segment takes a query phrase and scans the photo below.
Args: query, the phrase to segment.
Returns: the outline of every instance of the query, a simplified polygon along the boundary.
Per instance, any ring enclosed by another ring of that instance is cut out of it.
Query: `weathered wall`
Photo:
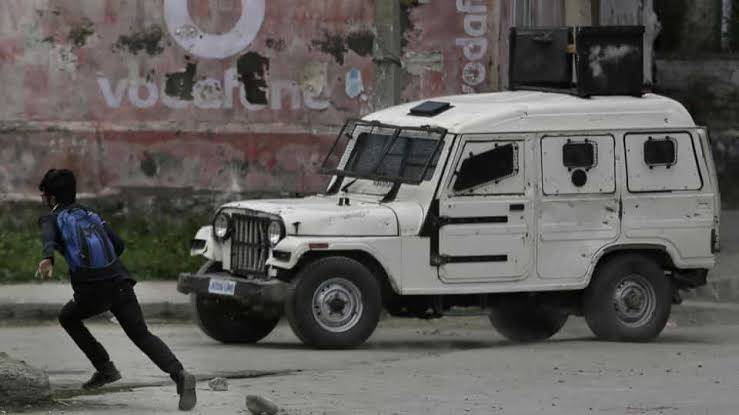
[[[739,209],[739,186],[736,179],[739,173],[739,91],[739,56],[697,58],[665,58],[656,60],[659,92],[670,96],[682,102],[692,114],[697,123],[708,126],[713,140],[714,156],[717,166],[724,208]]]
[[[663,28],[656,42],[657,58],[655,67],[657,80],[656,91],[677,99],[685,105],[698,123],[710,127],[724,208],[739,209],[739,187],[736,180],[739,163],[739,92],[739,54],[731,49],[731,42],[721,42],[721,21],[725,18],[725,30],[730,33],[739,29],[739,14],[726,13],[722,18],[722,3],[728,7],[730,2],[717,0],[677,1],[655,0],[655,10],[659,13]]]
[[[129,186],[158,187],[191,187],[227,191],[269,191],[312,192],[321,190],[326,180],[315,172],[342,121],[397,102],[443,94],[490,90],[498,87],[497,56],[498,4],[494,0],[423,1],[401,0],[324,0],[320,1],[258,0],[3,0],[0,5],[0,196],[12,199],[34,193],[34,186],[47,167],[64,166],[80,171],[83,192],[97,193]],[[393,96],[386,93],[393,82],[404,87]],[[394,36],[378,35],[378,27],[385,25]]]

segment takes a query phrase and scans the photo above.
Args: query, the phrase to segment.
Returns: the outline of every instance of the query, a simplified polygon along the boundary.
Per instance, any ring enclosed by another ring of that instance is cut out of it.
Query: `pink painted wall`
[[[372,112],[376,80],[373,51],[375,1],[345,0],[298,1],[278,0],[2,0],[0,10],[0,199],[35,196],[35,185],[48,167],[72,167],[81,174],[81,191],[95,193],[125,187],[188,187],[226,191],[260,191],[313,192],[322,190],[327,178],[316,174],[322,157],[344,119]],[[401,63],[406,74],[401,96],[404,101],[447,94],[498,89],[501,60],[505,53],[498,45],[501,32],[507,34],[507,12],[494,0],[452,0],[413,3],[407,10]]]

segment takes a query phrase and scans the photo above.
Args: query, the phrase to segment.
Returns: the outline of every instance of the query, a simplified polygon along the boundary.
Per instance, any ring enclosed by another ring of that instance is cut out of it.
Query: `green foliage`
[[[159,212],[155,214],[133,213],[102,209],[101,213],[126,243],[126,250],[122,257],[123,263],[138,280],[155,279],[176,279],[180,272],[195,271],[203,262],[202,258],[189,256],[190,242],[198,228],[209,222],[208,213],[188,213],[179,212],[170,214]],[[39,217],[46,212],[42,207],[28,204],[0,205],[0,283],[15,282],[31,282],[40,259],[41,245],[39,228],[37,222]],[[55,262],[54,278],[68,278],[66,267],[63,259],[57,254]]]

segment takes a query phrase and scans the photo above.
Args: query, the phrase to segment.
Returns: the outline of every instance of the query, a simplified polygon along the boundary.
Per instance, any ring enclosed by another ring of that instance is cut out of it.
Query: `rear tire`
[[[593,333],[600,339],[615,341],[645,342],[655,339],[664,328],[670,315],[672,302],[672,288],[670,282],[659,265],[647,257],[637,254],[628,254],[616,257],[599,266],[590,284],[584,294],[583,310],[586,321]]]
[[[380,285],[369,269],[357,261],[350,258],[336,256],[319,259],[305,266],[295,277],[289,288],[286,303],[286,314],[291,327],[298,338],[306,345],[321,349],[341,349],[354,348],[364,343],[374,331],[378,323],[382,306]]]
[[[546,340],[560,331],[568,319],[568,314],[558,310],[544,307],[526,300],[506,299],[497,304],[490,312],[489,319],[495,329],[504,337],[515,342],[534,342]]]

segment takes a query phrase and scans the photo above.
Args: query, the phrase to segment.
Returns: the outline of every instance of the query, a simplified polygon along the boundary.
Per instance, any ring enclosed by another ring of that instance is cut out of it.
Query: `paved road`
[[[581,319],[572,319],[561,333],[548,342],[531,345],[511,345],[495,334],[484,318],[469,317],[427,322],[412,320],[385,320],[367,345],[356,351],[311,351],[300,346],[288,327],[281,326],[261,344],[247,347],[221,345],[210,340],[190,325],[156,325],[152,327],[198,375],[205,379],[217,375],[231,375],[229,392],[212,392],[204,381],[199,384],[199,405],[193,413],[212,414],[245,414],[244,397],[255,393],[275,400],[291,414],[718,414],[739,414],[739,325],[669,326],[658,342],[647,344],[621,344],[594,341]],[[0,350],[49,370],[57,395],[67,398],[37,413],[177,413],[173,384],[133,348],[114,324],[94,324],[93,330],[110,350],[125,377],[123,383],[94,395],[80,396],[76,386],[88,376],[88,364],[56,325],[0,328]]]

